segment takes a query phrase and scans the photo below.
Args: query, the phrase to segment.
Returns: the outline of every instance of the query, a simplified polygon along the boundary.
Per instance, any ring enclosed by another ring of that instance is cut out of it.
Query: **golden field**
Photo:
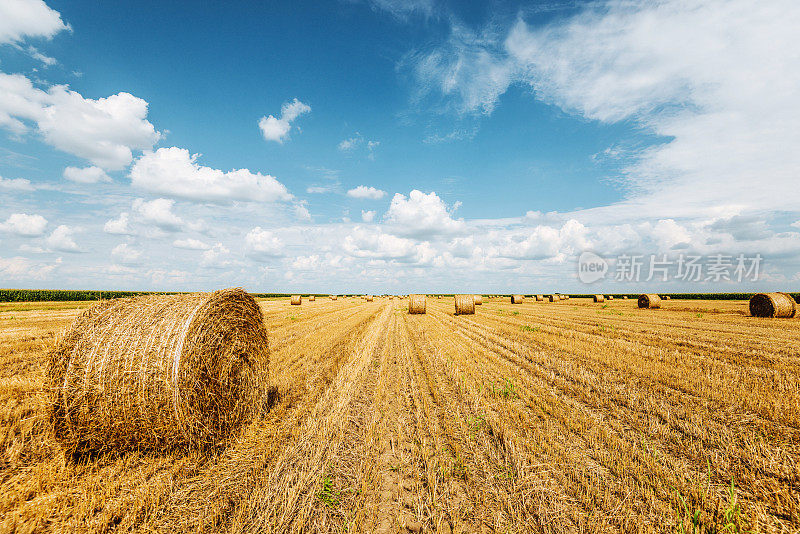
[[[661,310],[639,310],[634,299],[592,304],[590,299],[512,304],[506,299],[485,299],[474,315],[453,316],[453,298],[428,298],[426,315],[408,315],[406,299],[375,298],[373,302],[343,297],[290,306],[289,299],[260,301],[270,335],[270,403],[255,420],[217,452],[154,451],[67,457],[49,432],[45,379],[47,356],[57,337],[89,303],[0,304],[0,532],[692,532],[692,516],[702,532],[798,532],[800,524],[800,319],[752,319],[745,301],[665,301]]]

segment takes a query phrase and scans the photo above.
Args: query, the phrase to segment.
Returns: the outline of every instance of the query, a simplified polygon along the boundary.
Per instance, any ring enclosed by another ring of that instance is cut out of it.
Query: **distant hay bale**
[[[437,299],[441,299],[442,298],[441,295],[437,295]]]
[[[549,302],[554,302],[559,299],[554,295],[549,295],[546,297]]]
[[[410,314],[426,314],[426,296],[424,295],[414,294],[409,296],[409,305],[408,309]]]
[[[670,300],[672,296],[666,295],[662,297],[665,300]]]
[[[315,301],[315,297],[314,295],[310,295],[308,299],[310,302],[314,302]]]
[[[482,295],[474,295],[474,301],[475,305],[482,305],[483,303],[483,299]]]
[[[614,300],[614,296],[612,295],[608,295],[607,298],[607,300]]]
[[[567,300],[568,297],[566,295],[560,294],[559,295],[559,300]]]
[[[71,452],[166,448],[177,446],[203,448],[219,444],[260,411],[267,394],[269,349],[267,332],[259,305],[241,287],[209,293],[170,295],[154,295],[102,301],[79,315],[50,354],[47,385],[51,400],[50,416],[56,438]]]
[[[597,295],[593,295],[593,302],[598,303],[604,302],[605,298],[604,295],[600,294],[595,294]]]
[[[331,300],[337,300],[338,297],[335,295],[330,295],[329,298]]]
[[[455,304],[455,315],[475,314],[475,302],[474,295],[466,295],[463,294],[454,296]]]
[[[625,295],[621,297],[622,299],[627,300],[629,297],[626,295]]]
[[[301,305],[302,301],[302,297],[299,295],[292,295],[291,298],[291,305]]]
[[[511,303],[514,304],[519,304],[523,303],[524,299],[524,295],[512,295],[511,298]]]
[[[535,301],[539,302],[540,301],[544,301],[544,296],[540,294],[539,294],[535,296]]]
[[[638,307],[641,308],[657,309],[661,307],[661,298],[656,294],[641,294],[638,298]]]
[[[786,293],[778,292],[760,293],[753,296],[749,302],[749,307],[751,315],[755,317],[790,318],[795,316],[797,307],[796,302],[792,296]]]

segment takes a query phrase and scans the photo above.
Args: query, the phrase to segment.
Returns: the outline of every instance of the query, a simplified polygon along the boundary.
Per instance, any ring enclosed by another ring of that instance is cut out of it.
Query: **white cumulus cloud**
[[[90,161],[93,165],[109,170],[120,170],[131,163],[134,150],[150,149],[162,136],[147,119],[148,109],[147,102],[128,93],[122,92],[108,97],[95,99],[86,98],[64,85],[51,86],[47,91],[34,87],[30,79],[22,75],[0,73],[0,126],[19,136],[30,130],[27,123],[32,122],[45,142],[58,149]]]
[[[201,241],[191,238],[186,239],[173,241],[173,246],[177,248],[191,250],[207,250],[211,249],[211,246]]]
[[[125,235],[133,235],[134,232],[129,228],[129,213],[123,211],[118,218],[109,220],[104,225],[103,231],[110,234]]]
[[[71,167],[71,166],[64,169],[63,175],[65,179],[78,183],[89,184],[104,182],[111,182],[111,178],[100,167],[92,166],[83,168]]]
[[[259,227],[255,227],[246,234],[245,239],[245,243],[248,255],[256,258],[263,257],[274,257],[282,255],[284,246],[282,240],[270,231]]]
[[[410,237],[427,238],[435,235],[460,233],[466,231],[466,226],[463,221],[452,219],[451,211],[435,192],[426,194],[418,190],[412,190],[408,196],[398,193],[394,196],[384,219],[396,234]]]
[[[76,230],[65,225],[60,225],[44,240],[51,251],[74,252],[80,252],[80,250],[73,238],[73,234],[77,231]]]
[[[259,127],[265,140],[283,143],[288,136],[292,126],[292,123],[299,115],[311,112],[311,107],[295,98],[292,102],[284,103],[281,109],[281,115],[279,119],[272,115],[262,117],[259,122]]]
[[[43,0],[3,0],[0,4],[0,44],[7,43],[18,43],[28,38],[42,38],[49,39],[60,32],[71,28],[63,22],[59,13],[47,6]]]
[[[159,198],[148,202],[141,199],[136,199],[133,203],[133,208],[139,215],[145,223],[152,224],[166,231],[179,231],[184,225],[184,221],[172,212],[175,201],[171,199]]]
[[[288,201],[293,198],[284,185],[272,176],[241,169],[226,172],[197,164],[198,154],[191,155],[188,150],[176,147],[171,147],[146,152],[135,162],[131,169],[130,174],[133,186],[154,193],[192,200],[226,203],[233,201],[246,201],[269,202]]]
[[[26,237],[37,237],[43,235],[48,221],[40,215],[36,214],[30,215],[22,213],[16,213],[9,216],[5,222],[0,224],[0,231],[2,231]]]
[[[136,263],[136,262],[141,256],[142,252],[139,250],[126,243],[121,243],[114,247],[111,252],[112,256],[121,263],[126,264]]]
[[[361,199],[368,199],[377,200],[383,198],[386,194],[386,192],[375,188],[376,187],[360,185],[355,188],[351,189],[347,191],[347,196],[354,198]]]

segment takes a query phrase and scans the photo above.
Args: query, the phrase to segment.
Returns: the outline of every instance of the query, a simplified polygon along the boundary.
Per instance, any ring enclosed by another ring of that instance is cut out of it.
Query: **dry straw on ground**
[[[661,307],[661,298],[656,294],[641,294],[638,299],[638,308],[645,308],[656,309]]]
[[[410,314],[426,314],[426,295],[409,295],[409,305],[408,309]]]
[[[267,391],[269,350],[267,333],[260,308],[253,298],[239,287],[210,293],[141,297],[103,301],[79,315],[49,356],[48,387],[51,397],[51,418],[56,436],[69,451],[166,448],[185,444],[197,448],[218,444],[261,409]]]
[[[299,295],[292,295],[290,301],[291,305],[301,305],[302,301],[302,297]]]
[[[483,299],[482,295],[474,295],[474,301],[475,305],[482,305],[483,303]]]
[[[522,303],[524,299],[523,295],[512,295],[511,298],[511,303],[514,304],[520,304]]]
[[[597,303],[598,302],[604,302],[605,298],[604,296],[600,294],[597,294],[593,296],[593,302]]]
[[[792,296],[786,293],[777,292],[771,293],[760,293],[753,296],[749,302],[749,307],[751,315],[755,317],[772,317],[787,318],[794,317],[796,313],[796,302]]]
[[[475,308],[474,295],[454,295],[455,307],[455,315],[475,314]]]

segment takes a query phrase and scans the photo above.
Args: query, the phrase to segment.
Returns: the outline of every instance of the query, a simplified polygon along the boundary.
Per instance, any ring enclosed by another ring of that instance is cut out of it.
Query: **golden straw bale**
[[[292,295],[291,298],[291,302],[290,300],[291,305],[301,305],[302,301],[302,297],[299,295]]]
[[[338,297],[335,295],[330,295],[329,298],[331,300],[337,300]]]
[[[645,308],[656,309],[661,307],[661,298],[656,294],[641,294],[638,299],[638,308]]]
[[[475,306],[476,305],[482,305],[483,303],[483,299],[482,295],[474,295]]]
[[[315,295],[310,295],[308,299],[310,302],[314,302],[315,300]]]
[[[544,296],[540,294],[537,294],[535,297],[535,301],[544,301]]]
[[[597,294],[593,296],[593,302],[597,303],[598,302],[604,302],[605,298],[604,295],[600,294]]]
[[[612,295],[608,295],[607,298],[607,300],[614,300],[614,296]]]
[[[787,318],[794,317],[796,313],[796,302],[792,296],[786,293],[778,292],[760,293],[753,296],[749,302],[749,307],[751,315],[755,317],[772,317]]]
[[[368,302],[373,302],[374,299],[372,295],[369,295],[365,297],[365,300]]]
[[[475,306],[474,295],[467,295],[462,294],[454,296],[455,306],[455,315],[474,314],[475,312]]]
[[[524,295],[512,295],[511,298],[511,303],[514,304],[519,304],[523,303],[524,299]]]
[[[71,452],[166,448],[181,446],[202,448],[219,444],[261,410],[267,393],[269,349],[267,333],[260,308],[253,298],[240,287],[209,293],[170,295],[154,295],[100,302],[78,316],[50,354],[47,382],[51,400],[51,420],[56,438]]]
[[[409,296],[409,305],[408,309],[410,314],[426,314],[426,295],[413,294]]]

